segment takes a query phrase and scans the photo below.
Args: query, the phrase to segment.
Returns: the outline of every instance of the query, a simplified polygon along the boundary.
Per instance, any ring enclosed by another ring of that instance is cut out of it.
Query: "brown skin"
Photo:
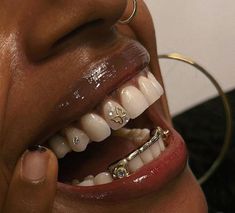
[[[63,88],[69,86],[72,79],[79,78],[88,63],[100,56],[108,54],[117,38],[116,33],[135,38],[147,48],[151,56],[151,68],[160,82],[162,82],[157,56],[154,30],[150,14],[143,1],[139,0],[138,16],[127,26],[117,26],[118,32],[109,31],[116,24],[123,14],[126,7],[127,0],[86,0],[56,1],[42,0],[38,1],[28,0],[0,0],[0,109],[0,211],[7,212],[30,212],[51,212],[52,205],[55,212],[178,212],[182,213],[186,212],[199,213],[207,212],[206,202],[199,186],[188,168],[177,178],[155,195],[150,195],[141,199],[117,204],[114,209],[112,205],[92,205],[76,200],[67,199],[58,191],[56,195],[57,161],[53,153],[48,150],[45,155],[50,159],[44,181],[36,184],[22,177],[22,162],[21,157],[29,145],[36,141],[40,134],[37,129],[48,128],[47,121],[59,98],[57,94],[63,93]],[[59,39],[75,28],[97,18],[101,18],[105,21],[99,28],[85,29],[82,33],[78,33],[75,39],[71,38],[67,41],[59,44],[53,45]],[[160,106],[165,117],[170,119],[165,95],[161,100]],[[132,7],[128,7],[124,15],[129,14]],[[69,69],[76,65],[76,70]]]

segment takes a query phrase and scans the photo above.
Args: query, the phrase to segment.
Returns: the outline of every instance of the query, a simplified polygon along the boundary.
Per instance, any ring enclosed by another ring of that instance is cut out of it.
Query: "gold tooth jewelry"
[[[119,107],[114,107],[116,108],[109,113],[110,119],[110,120],[114,122],[122,125],[123,124],[128,122],[129,120],[128,115],[127,117],[127,112],[123,109]]]
[[[148,141],[142,146],[138,149],[131,153],[125,158],[114,163],[108,167],[108,169],[110,173],[113,177],[115,179],[120,179],[126,177],[128,177],[130,174],[128,166],[128,163],[138,155],[143,152],[156,142],[161,138],[164,140],[169,136],[169,130],[164,131],[161,127],[157,127],[156,130],[154,130],[152,138]]]

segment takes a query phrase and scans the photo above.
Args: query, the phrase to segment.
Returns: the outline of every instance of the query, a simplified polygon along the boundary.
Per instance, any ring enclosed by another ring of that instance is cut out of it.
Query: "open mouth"
[[[142,68],[135,73],[132,78],[128,77],[113,91],[109,94],[91,110],[89,110],[78,119],[59,131],[48,140],[48,146],[55,153],[58,158],[59,166],[59,188],[64,192],[74,195],[75,197],[95,199],[105,199],[110,200],[124,198],[123,193],[128,190],[128,197],[137,197],[160,188],[171,179],[177,175],[184,169],[186,161],[186,153],[183,141],[173,129],[164,120],[157,105],[164,92],[162,87],[151,72],[146,63]]]

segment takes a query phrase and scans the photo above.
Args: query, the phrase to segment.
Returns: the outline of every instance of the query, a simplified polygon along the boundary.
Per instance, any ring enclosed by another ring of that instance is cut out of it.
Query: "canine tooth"
[[[104,104],[103,108],[104,116],[106,121],[113,130],[115,130],[119,129],[127,124],[130,119],[130,118],[127,111],[119,104],[114,101],[110,100],[109,100]]]
[[[158,141],[161,151],[164,151],[165,150],[165,146],[163,141],[161,137]]]
[[[58,158],[63,158],[67,153],[71,151],[71,149],[67,144],[67,142],[65,138],[59,135],[57,135],[53,136],[49,141],[49,144],[51,148],[54,152]]]
[[[158,87],[154,86],[154,84],[147,78],[143,76],[140,76],[138,80],[138,82],[140,90],[143,94],[147,100],[150,106],[152,104],[160,98],[162,94],[161,93],[161,92]]]
[[[150,162],[154,159],[152,154],[150,150],[151,149],[149,149],[145,150],[142,154],[141,152],[140,156],[144,164],[146,164]]]
[[[103,118],[98,115],[94,113],[88,113],[81,118],[81,124],[83,128],[83,129],[91,140],[97,142],[103,141],[105,139],[111,134],[111,131],[107,123]]]
[[[69,144],[72,150],[76,152],[81,152],[85,150],[89,142],[89,139],[87,135],[81,130],[73,127],[69,127],[64,130],[65,133]]]
[[[122,89],[120,94],[121,98],[121,101],[123,106],[127,111],[132,119],[136,118],[137,117],[141,114],[147,109],[149,105],[143,94],[137,88],[133,86],[127,86]]]
[[[154,76],[151,72],[147,72],[147,76],[150,81],[151,81],[155,88],[157,88],[161,95],[165,92],[164,91],[162,87],[159,82],[158,82]]]
[[[80,183],[79,182],[79,186],[94,186],[94,180],[92,179],[87,179],[89,180],[85,180]]]
[[[135,172],[136,171],[144,165],[144,164],[141,158],[139,157],[141,156],[136,156],[135,158],[128,162],[130,163],[128,165],[131,172]]]
[[[104,173],[100,173],[97,175],[96,176],[94,179],[95,186],[96,185],[106,184],[112,182],[113,180],[110,173],[106,172],[102,172]]]
[[[161,151],[160,146],[158,142],[157,142],[153,144],[150,148],[152,154],[155,159],[161,154]]]

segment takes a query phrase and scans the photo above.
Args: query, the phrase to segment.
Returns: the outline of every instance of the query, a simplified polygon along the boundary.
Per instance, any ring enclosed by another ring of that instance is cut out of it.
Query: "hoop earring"
[[[173,54],[169,54],[159,55],[159,59],[169,59],[183,62],[184,63],[188,64],[194,67],[205,75],[211,82],[215,87],[223,103],[226,119],[226,130],[223,145],[219,154],[211,166],[198,180],[198,181],[201,185],[204,183],[213,175],[220,165],[225,157],[231,143],[232,129],[232,115],[231,108],[226,95],[219,84],[211,74],[205,69],[200,65],[194,61],[180,54],[176,53],[171,53]]]
[[[123,24],[129,24],[133,18],[134,18],[137,13],[137,0],[132,0],[133,2],[133,10],[130,16],[127,18],[123,20],[119,20],[118,23]]]

